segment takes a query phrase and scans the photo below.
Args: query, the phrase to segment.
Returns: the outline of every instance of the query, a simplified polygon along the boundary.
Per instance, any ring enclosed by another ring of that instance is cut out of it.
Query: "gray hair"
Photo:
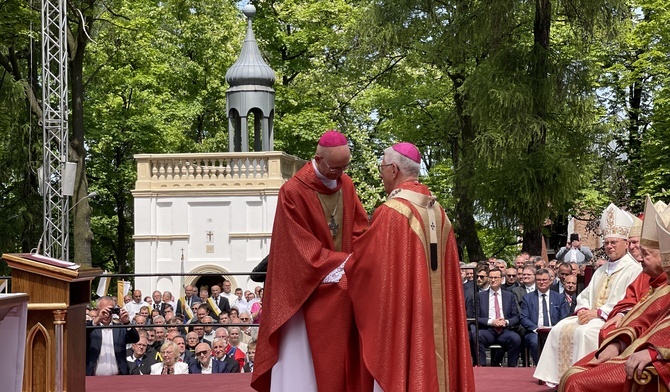
[[[398,168],[404,175],[414,177],[418,177],[420,172],[420,164],[394,150],[393,147],[389,147],[384,150],[384,157],[387,164],[395,164]]]

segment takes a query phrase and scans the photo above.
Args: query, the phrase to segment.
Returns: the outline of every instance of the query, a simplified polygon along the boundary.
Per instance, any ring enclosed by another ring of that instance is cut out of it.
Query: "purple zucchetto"
[[[407,142],[401,142],[392,146],[393,149],[402,155],[412,160],[417,163],[420,163],[421,158],[420,153],[417,147],[411,143]]]
[[[343,134],[336,130],[329,130],[322,135],[319,140],[318,145],[325,147],[335,147],[340,146],[347,145],[347,139]]]

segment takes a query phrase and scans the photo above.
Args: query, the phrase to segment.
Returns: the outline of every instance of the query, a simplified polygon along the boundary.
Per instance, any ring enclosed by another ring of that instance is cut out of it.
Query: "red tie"
[[[494,292],[495,314],[495,318],[497,319],[501,318],[501,314],[500,307],[498,300],[498,292]],[[494,327],[494,329],[497,333],[501,333],[504,329],[501,327]]]

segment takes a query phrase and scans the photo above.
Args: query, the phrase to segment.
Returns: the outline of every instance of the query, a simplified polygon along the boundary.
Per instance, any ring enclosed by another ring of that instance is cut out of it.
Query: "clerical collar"
[[[607,275],[611,275],[616,269],[618,265],[622,258],[619,259],[615,261],[610,261],[604,265],[607,267],[605,271]]]
[[[335,189],[337,186],[337,181],[336,179],[332,180],[322,175],[319,171],[316,165],[316,163],[314,159],[313,158],[311,162],[315,173],[317,177],[321,180],[324,185],[330,189]]]

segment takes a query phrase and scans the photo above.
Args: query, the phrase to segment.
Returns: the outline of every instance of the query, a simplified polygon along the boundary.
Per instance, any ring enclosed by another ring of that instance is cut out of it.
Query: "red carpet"
[[[250,392],[254,391],[249,386],[251,374],[241,374],[187,375],[165,376],[130,376],[86,377],[86,390],[93,392],[116,392],[120,391],[143,392],[184,391],[184,388],[196,390],[222,390],[240,392]],[[502,391],[529,392],[548,392],[553,390],[538,384],[536,379],[532,378],[534,368],[479,367],[478,367],[475,371],[477,392],[498,392]]]

